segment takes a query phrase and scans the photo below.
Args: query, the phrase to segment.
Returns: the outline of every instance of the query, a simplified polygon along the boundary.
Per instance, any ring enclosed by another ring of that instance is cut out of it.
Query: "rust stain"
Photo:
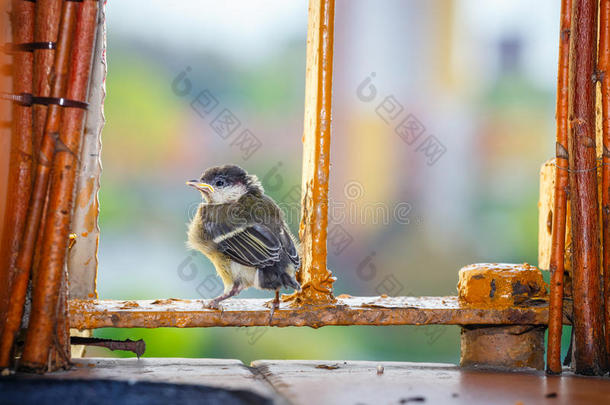
[[[163,305],[170,304],[173,302],[175,302],[182,301],[182,300],[174,298],[171,298],[167,299],[160,299],[156,300],[151,303],[153,305]]]
[[[340,368],[338,364],[330,364],[332,365],[324,364],[318,364],[320,365],[316,365],[315,368],[320,369],[331,370],[335,370]]]
[[[468,367],[481,365],[499,367],[520,368],[527,367],[541,370],[544,366],[544,339],[545,329],[544,325],[532,325],[486,326],[477,325],[464,327],[461,336],[461,352],[460,365]]]
[[[88,179],[86,183],[86,187],[85,187],[79,191],[76,202],[80,208],[85,208],[90,202],[92,197],[95,193],[94,194],[95,181],[94,177]]]
[[[123,301],[123,305],[119,308],[122,309],[138,308],[140,305],[135,301]]]
[[[93,232],[97,223],[98,215],[99,210],[97,198],[94,198],[93,202],[89,207],[84,219],[84,226],[86,230],[85,232],[89,233]]]
[[[522,264],[511,264],[484,263],[467,266],[460,270],[458,288],[460,300],[467,304],[479,307],[508,307],[520,304],[527,300],[546,300],[548,296],[546,287],[539,269],[526,263]]]
[[[302,218],[299,229],[299,233],[302,246],[302,266],[296,276],[302,286],[302,291],[285,298],[293,307],[333,302],[332,286],[335,278],[327,267],[328,195],[330,164],[330,152],[332,88],[334,21],[334,0],[323,0],[309,3],[308,23],[306,81],[305,124],[303,139],[303,149]]]
[[[271,325],[280,327],[301,326],[317,328],[329,325],[417,325],[434,324],[457,325],[545,325],[548,321],[548,308],[546,304],[516,307],[477,307],[465,303],[457,297],[351,297],[320,305],[304,305],[300,307],[283,307],[275,312]],[[78,329],[92,329],[106,327],[144,327],[148,328],[163,327],[269,326],[269,310],[264,299],[231,299],[224,302],[222,310],[203,309],[202,300],[181,300],[173,299],[150,301],[74,300],[69,300],[69,313],[70,327]],[[571,312],[571,308],[566,308],[566,324]]]

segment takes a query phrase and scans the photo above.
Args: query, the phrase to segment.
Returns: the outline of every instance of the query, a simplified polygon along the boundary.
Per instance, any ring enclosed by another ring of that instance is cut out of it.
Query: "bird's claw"
[[[220,303],[220,302],[217,301],[213,299],[203,303],[203,308],[207,309],[216,310],[221,310],[223,309]]]
[[[268,323],[270,325],[271,325],[273,317],[274,314],[276,309],[279,309],[280,305],[279,301],[277,300],[273,300],[265,304],[270,308],[270,311]]]

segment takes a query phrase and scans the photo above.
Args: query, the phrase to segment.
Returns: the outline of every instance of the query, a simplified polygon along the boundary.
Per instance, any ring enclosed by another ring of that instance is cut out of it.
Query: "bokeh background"
[[[553,155],[555,86],[560,1],[498,0],[383,0],[337,0],[335,26],[331,206],[337,210],[332,215],[329,267],[337,277],[336,294],[369,295],[455,295],[458,269],[473,262],[537,262],[537,210],[539,165]],[[211,165],[235,163],[260,176],[269,194],[281,202],[291,201],[300,184],[306,51],[307,1],[219,1],[183,0],[172,4],[158,0],[109,1],[107,5],[108,61],[106,124],[103,135],[98,292],[103,299],[212,298],[222,287],[209,261],[185,248],[186,226],[201,197],[183,184]],[[96,336],[146,339],[148,356],[227,357],[250,361],[256,359],[306,358],[458,362],[459,356],[459,328],[438,326],[402,327],[253,328],[167,329],[101,329]],[[217,132],[215,118],[226,109],[240,122],[234,133]],[[255,137],[258,148],[247,149],[239,140],[244,129]],[[271,297],[268,293],[248,290],[242,297]],[[88,355],[120,355],[92,349]],[[299,218],[289,214],[294,231]]]

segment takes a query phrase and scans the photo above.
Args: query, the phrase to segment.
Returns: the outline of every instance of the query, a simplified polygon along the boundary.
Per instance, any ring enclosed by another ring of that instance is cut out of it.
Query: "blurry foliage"
[[[109,68],[107,80],[108,93],[105,102],[105,115],[107,120],[104,132],[104,149],[110,152],[104,154],[104,175],[123,176],[132,172],[156,174],[162,168],[159,164],[173,147],[176,140],[172,135],[181,133],[182,111],[176,103],[174,95],[168,85],[168,73],[159,66],[134,55],[117,51],[109,53],[108,60]]]
[[[247,363],[259,359],[314,359],[404,361],[459,362],[459,328],[455,326],[400,326],[386,327],[364,326],[350,326],[348,327],[325,327],[320,329],[302,328],[269,328],[265,327],[243,328],[215,328],[193,329],[164,328],[156,329],[100,329],[95,332],[95,336],[118,339],[144,339],[147,346],[145,357],[212,357],[237,358]],[[129,352],[107,352],[105,354],[121,357],[135,357]],[[96,356],[105,353],[96,350]]]

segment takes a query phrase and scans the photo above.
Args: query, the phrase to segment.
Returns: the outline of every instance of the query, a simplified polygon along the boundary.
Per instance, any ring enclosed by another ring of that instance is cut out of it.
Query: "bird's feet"
[[[220,301],[219,301],[215,299],[210,299],[212,300],[207,300],[203,302],[203,308],[207,309],[216,310],[223,310],[223,308],[221,305]]]
[[[280,306],[279,291],[275,291],[275,298],[271,301],[267,302],[265,305],[270,308],[270,313],[268,322],[270,326],[271,322],[272,323],[273,316],[277,308],[278,310]]]
[[[229,291],[213,299],[204,302],[204,308],[218,310],[218,309],[223,310],[222,306],[220,304],[221,302],[238,294],[242,289],[239,282],[235,282]]]

